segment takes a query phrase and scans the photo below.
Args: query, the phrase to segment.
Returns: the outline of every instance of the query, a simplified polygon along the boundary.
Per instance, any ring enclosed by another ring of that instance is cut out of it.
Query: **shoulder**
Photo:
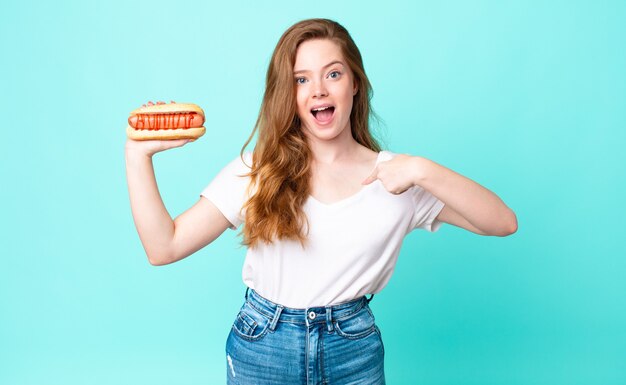
[[[379,162],[388,161],[392,159],[398,155],[397,153],[386,150],[382,150],[379,154],[378,159]]]
[[[250,172],[252,164],[252,152],[246,152],[242,154],[239,154],[227,164],[224,168],[224,170],[228,170],[230,172],[239,174],[242,173],[246,173]]]

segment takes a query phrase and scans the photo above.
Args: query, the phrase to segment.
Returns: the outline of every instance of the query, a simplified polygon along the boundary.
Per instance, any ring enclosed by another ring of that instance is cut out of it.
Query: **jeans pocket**
[[[270,319],[265,315],[261,313],[253,307],[247,302],[246,302],[239,311],[232,326],[233,331],[242,338],[251,341],[258,341],[266,335],[270,324]]]
[[[375,319],[367,304],[355,313],[345,318],[334,320],[334,326],[338,335],[350,339],[359,339],[367,336],[376,331]]]
[[[383,357],[385,353],[383,338],[382,340],[382,334],[379,327],[377,326],[375,326],[375,329],[380,341]]]

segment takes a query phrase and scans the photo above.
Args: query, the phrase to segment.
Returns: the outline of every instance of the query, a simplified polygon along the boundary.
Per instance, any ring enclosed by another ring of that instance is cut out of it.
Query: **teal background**
[[[199,141],[155,156],[154,162],[161,193],[171,216],[176,216],[197,201],[200,192],[226,163],[235,157],[251,131],[259,108],[268,60],[282,32],[300,18],[330,17],[346,26],[361,49],[375,93],[373,107],[383,120],[379,132],[389,150],[424,156],[469,177],[497,193],[518,214],[519,232],[505,238],[483,237],[445,224],[437,234],[416,231],[406,238],[394,276],[371,304],[385,340],[388,384],[469,385],[626,384],[626,255],[624,246],[626,111],[626,1],[609,1],[275,2],[142,1],[52,2],[27,1],[4,3],[0,9],[0,77],[3,148],[0,152],[2,218],[0,244],[0,384],[97,384],[216,384],[225,382],[225,340],[245,292],[240,273],[245,252],[233,230],[187,259],[169,266],[153,267],[147,261],[132,221],[126,186],[123,150],[127,112],[151,99],[196,102],[208,112],[207,134]]]

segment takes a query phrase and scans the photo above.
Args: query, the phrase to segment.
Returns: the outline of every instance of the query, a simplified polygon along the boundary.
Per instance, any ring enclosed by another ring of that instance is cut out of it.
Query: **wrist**
[[[149,152],[149,147],[140,142],[128,139],[125,146],[125,154],[126,158],[134,158],[132,159],[143,158],[151,159],[155,152]]]
[[[413,171],[412,175],[413,181],[412,179],[414,185],[420,185],[426,179],[428,171],[429,161],[428,159],[418,156],[413,156],[411,160],[412,164],[411,170]]]
[[[125,149],[125,158],[127,162],[150,161],[152,160],[153,153],[147,153],[138,148],[134,148],[127,146]]]

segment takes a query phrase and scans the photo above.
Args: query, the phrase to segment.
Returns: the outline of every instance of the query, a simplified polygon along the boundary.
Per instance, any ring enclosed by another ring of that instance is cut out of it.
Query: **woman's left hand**
[[[399,154],[389,161],[380,162],[375,168],[368,178],[362,182],[363,186],[369,184],[378,179],[383,185],[388,192],[395,194],[401,194],[410,188],[415,185],[415,181],[418,180],[419,164],[416,157],[403,154]]]

